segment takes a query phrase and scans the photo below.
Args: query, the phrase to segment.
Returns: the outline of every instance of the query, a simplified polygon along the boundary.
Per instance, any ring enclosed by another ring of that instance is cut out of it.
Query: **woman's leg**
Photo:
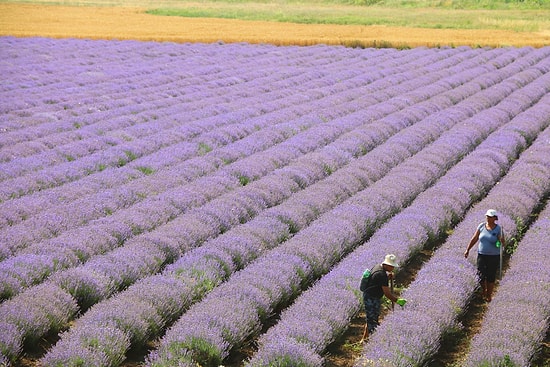
[[[364,299],[364,303],[366,315],[366,323],[363,335],[362,341],[366,340],[369,336],[376,328],[379,324],[379,319],[381,303],[381,299],[366,298],[368,299]]]
[[[482,291],[482,295],[483,299],[487,299],[488,292],[487,273],[487,262],[485,256],[478,254],[477,261],[477,268],[480,279],[480,284]]]
[[[487,261],[486,292],[486,298],[485,298],[487,302],[491,302],[496,278],[496,273],[500,264],[500,256],[496,255],[497,256],[492,256],[488,257]]]

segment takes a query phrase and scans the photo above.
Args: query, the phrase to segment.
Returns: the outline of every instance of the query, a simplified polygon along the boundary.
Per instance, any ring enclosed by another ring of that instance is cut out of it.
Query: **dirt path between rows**
[[[158,16],[146,14],[144,8],[70,6],[60,6],[20,3],[0,3],[0,35],[6,36],[27,37],[39,36],[59,38],[112,39],[128,40],[186,42],[200,42],[209,43],[221,41],[225,42],[268,43],[278,45],[305,45],[320,44],[370,47],[374,46],[397,47],[413,47],[426,46],[430,47],[463,45],[496,47],[509,46],[519,47],[529,45],[535,47],[550,45],[550,32],[529,32],[429,29],[376,26],[338,25],[315,25],[205,18],[190,18]]]

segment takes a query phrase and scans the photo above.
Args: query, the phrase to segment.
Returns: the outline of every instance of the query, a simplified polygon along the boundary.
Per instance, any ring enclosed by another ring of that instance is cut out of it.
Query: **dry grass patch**
[[[390,47],[401,48],[425,46],[432,47],[468,45],[474,47],[532,46],[539,47],[550,45],[550,34],[546,32],[517,32],[501,30],[433,29],[402,27],[318,24],[302,24],[260,21],[246,21],[230,19],[169,17],[146,14],[146,8],[136,7],[84,6],[59,6],[39,4],[13,3],[0,3],[0,35],[6,36],[27,37],[41,36],[56,38],[114,39],[127,40],[187,42],[202,42],[209,43],[221,41],[226,42],[269,43],[277,45],[310,45],[315,44],[340,45],[359,47]]]

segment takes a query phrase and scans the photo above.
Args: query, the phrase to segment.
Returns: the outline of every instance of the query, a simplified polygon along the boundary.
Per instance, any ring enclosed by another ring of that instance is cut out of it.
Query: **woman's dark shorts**
[[[500,262],[500,255],[488,255],[478,254],[477,261],[477,267],[481,280],[483,281],[485,280],[492,283],[495,282],[497,269],[499,268]]]

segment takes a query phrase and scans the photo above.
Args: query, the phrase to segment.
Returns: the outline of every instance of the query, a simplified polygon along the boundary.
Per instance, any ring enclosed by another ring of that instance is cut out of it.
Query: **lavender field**
[[[0,316],[0,366],[15,366],[49,341],[34,363],[40,366],[123,366],[131,351],[149,348],[140,362],[145,366],[221,366],[243,345],[253,346],[254,352],[241,366],[323,367],[328,346],[339,338],[362,309],[359,282],[363,270],[394,252],[403,266],[422,250],[437,245],[435,252],[401,294],[409,302],[389,313],[358,355],[354,366],[422,366],[434,356],[477,292],[474,250],[467,260],[462,253],[488,207],[499,210],[499,221],[515,249],[462,365],[467,366],[529,366],[539,351],[550,323],[550,258],[547,254],[550,232],[550,48],[471,48],[359,49],[321,45],[304,47],[240,44],[195,44],[0,37]]]

